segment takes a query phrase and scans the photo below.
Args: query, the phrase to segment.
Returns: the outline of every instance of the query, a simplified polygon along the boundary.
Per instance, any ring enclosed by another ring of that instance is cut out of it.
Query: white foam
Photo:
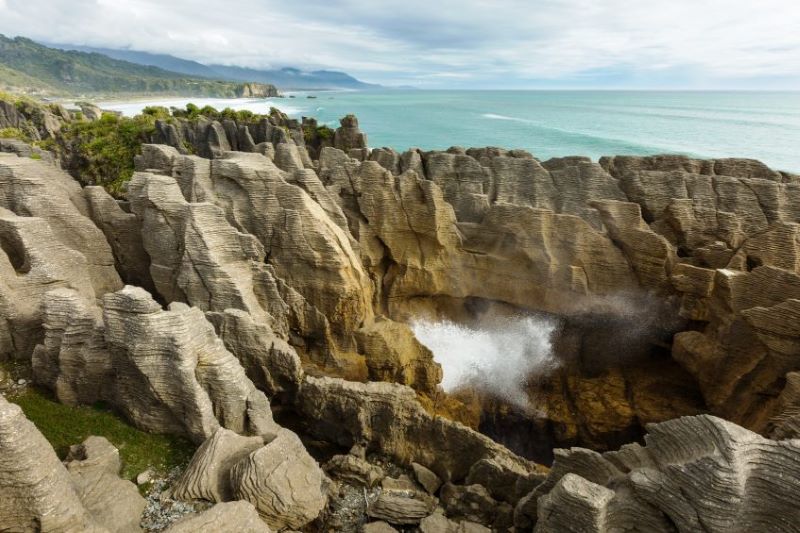
[[[247,110],[261,114],[268,114],[270,107],[274,107],[287,114],[293,116],[301,114],[306,109],[290,104],[283,98],[269,98],[265,99],[245,98],[174,98],[170,99],[139,100],[127,102],[123,101],[117,101],[101,102],[97,104],[100,108],[120,112],[126,116],[134,116],[142,112],[145,107],[152,106],[174,107],[184,109],[188,103],[192,103],[201,108],[209,105],[220,111],[226,108],[230,108],[234,110]]]
[[[522,118],[503,115],[490,113],[485,113],[481,115],[484,119],[485,118],[497,120],[511,121],[531,124],[535,124],[536,122],[531,120]]]
[[[437,322],[417,321],[411,325],[416,337],[433,352],[435,360],[443,366],[443,388],[449,392],[463,386],[478,388],[502,398],[520,407],[526,408],[530,407],[526,390],[528,381],[553,369],[557,365],[553,353],[552,338],[559,325],[554,319],[534,316],[523,316],[499,321],[493,321],[484,328],[472,328],[450,322]]]

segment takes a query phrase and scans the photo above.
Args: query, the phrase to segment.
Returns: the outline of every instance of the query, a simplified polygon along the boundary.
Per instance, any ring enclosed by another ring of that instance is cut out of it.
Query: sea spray
[[[529,380],[554,368],[558,364],[553,352],[553,337],[559,325],[555,319],[538,316],[521,316],[489,321],[479,327],[466,326],[447,321],[417,321],[411,325],[416,337],[433,352],[435,360],[443,366],[443,390],[450,392],[462,386],[469,386],[497,396],[525,409],[530,407],[526,387]]]

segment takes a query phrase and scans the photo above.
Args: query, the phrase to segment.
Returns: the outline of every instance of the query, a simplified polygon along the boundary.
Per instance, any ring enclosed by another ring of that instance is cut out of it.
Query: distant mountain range
[[[105,93],[172,94],[195,96],[235,97],[245,95],[276,96],[277,92],[274,86],[257,83],[242,83],[237,80],[210,79],[167,70],[154,66],[148,66],[112,58],[101,54],[51,48],[22,37],[10,38],[0,35],[0,89],[34,90],[55,94],[68,94],[72,95]]]
[[[159,54],[123,49],[100,48],[66,44],[47,43],[47,46],[62,49],[101,54],[119,60],[145,66],[152,66],[169,71],[195,77],[233,81],[266,83],[275,85],[282,90],[301,89],[359,89],[363,90],[379,88],[381,86],[363,82],[343,72],[325,70],[307,71],[289,67],[271,70],[262,70],[233,66],[211,64],[207,65],[165,54]]]

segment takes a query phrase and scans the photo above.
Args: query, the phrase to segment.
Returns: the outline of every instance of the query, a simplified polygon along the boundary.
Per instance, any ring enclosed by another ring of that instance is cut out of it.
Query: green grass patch
[[[161,474],[165,474],[174,467],[187,464],[196,448],[189,440],[179,437],[147,433],[132,427],[103,405],[74,407],[56,402],[43,392],[36,390],[29,390],[19,395],[8,399],[21,407],[26,415],[37,427],[54,448],[58,456],[63,459],[66,455],[71,445],[78,444],[92,435],[105,437],[119,449],[123,464],[123,478],[132,479],[139,473],[151,467]]]
[[[0,138],[11,138],[26,141],[30,139],[23,131],[18,128],[10,127],[0,129]]]

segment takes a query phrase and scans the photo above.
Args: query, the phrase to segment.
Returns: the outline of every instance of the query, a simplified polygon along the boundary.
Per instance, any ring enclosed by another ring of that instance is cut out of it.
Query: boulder
[[[337,480],[346,482],[353,485],[371,488],[378,484],[385,477],[385,473],[381,467],[372,464],[364,459],[351,454],[345,455],[336,455],[329,460],[323,467],[326,473]]]
[[[363,527],[363,533],[394,533],[398,531],[386,522],[382,521],[377,521],[368,523]]]
[[[441,479],[434,473],[432,471],[416,462],[412,462],[411,465],[416,479],[427,492],[432,495],[436,493],[442,484]]]
[[[471,485],[455,485],[447,482],[441,489],[441,502],[449,517],[454,517],[478,523],[493,525],[498,516],[498,503],[483,486],[475,484]]]
[[[367,508],[367,513],[370,517],[393,524],[402,525],[410,525],[417,524],[432,512],[436,506],[436,499],[423,492],[414,490],[389,489],[381,491],[376,502]]]
[[[233,487],[231,486],[230,471],[234,465],[264,445],[264,440],[261,436],[246,437],[224,428],[219,428],[198,448],[189,464],[171,488],[171,494],[173,498],[181,500],[203,500],[216,503],[229,501],[233,499]]]
[[[140,523],[146,503],[133,482],[119,478],[122,467],[119,451],[105,438],[92,436],[86,439],[82,444],[71,447],[65,465],[85,506],[99,524],[111,531],[122,533],[141,532]]]
[[[421,521],[419,528],[422,533],[491,533],[491,529],[478,523],[467,521],[456,521],[448,519],[444,514],[443,510],[439,508],[432,514]]]
[[[574,474],[567,474],[559,480],[550,492],[539,499],[538,508],[538,516],[543,517],[536,523],[535,532],[560,532],[581,533],[589,531],[608,531],[606,516],[609,504],[614,495],[612,490],[590,482]]]
[[[235,498],[248,501],[254,505],[263,519],[274,529],[300,528],[314,520],[326,505],[327,498],[322,470],[306,451],[297,435],[286,429],[280,429],[275,438],[235,464],[229,473]]]

